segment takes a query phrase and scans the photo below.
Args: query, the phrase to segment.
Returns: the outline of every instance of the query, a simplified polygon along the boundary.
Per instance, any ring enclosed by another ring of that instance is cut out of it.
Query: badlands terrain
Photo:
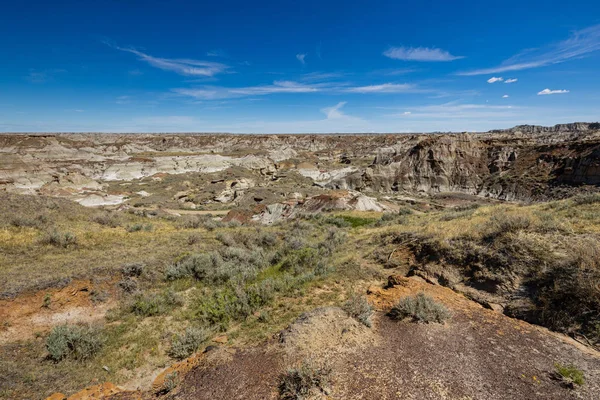
[[[482,133],[374,135],[80,134],[1,134],[0,142],[0,398],[5,399],[523,399],[600,399],[600,123],[572,123],[550,127],[528,126]]]

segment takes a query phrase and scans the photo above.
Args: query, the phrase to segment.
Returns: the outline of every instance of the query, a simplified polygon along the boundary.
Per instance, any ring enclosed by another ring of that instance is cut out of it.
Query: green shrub
[[[371,328],[372,324],[370,319],[373,312],[372,306],[368,302],[366,297],[361,295],[353,294],[349,299],[344,305],[343,308],[349,315],[366,326]]]
[[[91,218],[91,221],[101,225],[106,226],[113,228],[120,226],[120,224],[119,220],[114,214],[110,213],[105,213],[103,214],[99,214]]]
[[[329,217],[324,220],[324,222],[328,224],[333,225],[339,228],[343,228],[352,226],[352,224],[348,221],[342,217],[338,216],[333,216],[335,217]]]
[[[400,320],[410,317],[414,321],[427,323],[432,322],[442,323],[450,317],[450,313],[442,304],[438,303],[432,298],[422,293],[420,293],[415,296],[402,298],[390,311],[388,315],[393,319]]]
[[[196,234],[192,234],[187,237],[187,244],[191,246],[199,242],[200,242],[201,238],[202,237]]]
[[[552,329],[567,333],[575,330],[584,334],[593,342],[600,343],[600,333],[597,328],[600,323],[600,297],[598,289],[600,285],[600,245],[593,239],[581,241],[571,247],[570,259],[563,261],[559,260],[551,264],[540,273],[536,280],[537,289],[533,296],[537,309],[538,322]]]
[[[237,242],[233,237],[233,236],[227,233],[220,232],[218,232],[215,238],[220,242],[226,246],[234,246],[238,243]]]
[[[45,215],[38,215],[37,217],[33,218],[21,216],[15,216],[11,218],[10,223],[12,226],[17,227],[41,228],[46,224],[48,220]]]
[[[169,355],[174,358],[180,360],[188,357],[198,350],[202,343],[208,339],[210,332],[204,328],[194,327],[188,327],[183,335],[178,335],[174,336],[171,342],[171,346],[169,351]]]
[[[592,194],[584,194],[573,197],[572,200],[575,205],[588,205],[593,204],[600,203],[600,193],[594,193]]]
[[[139,316],[148,317],[163,314],[171,310],[177,306],[182,306],[182,301],[174,291],[169,290],[159,294],[138,294],[131,302],[129,306],[129,311]]]
[[[170,373],[165,377],[164,384],[160,391],[156,394],[162,395],[160,394],[166,394],[174,390],[179,384],[181,379],[177,371],[173,371],[175,372]]]
[[[169,281],[186,278],[194,278],[198,280],[204,279],[210,271],[216,268],[217,260],[210,253],[202,253],[200,254],[193,254],[174,264],[166,268],[165,277]]]
[[[196,316],[200,321],[216,327],[221,330],[225,330],[231,321],[235,318],[238,299],[231,290],[219,290],[212,294],[213,295],[199,297],[196,307]]]
[[[564,365],[559,363],[555,363],[555,370],[558,377],[564,382],[568,385],[572,386],[574,384],[581,386],[585,383],[585,379],[583,371],[579,370],[576,366],[572,365]]]
[[[94,328],[74,325],[61,325],[53,328],[46,341],[46,348],[51,359],[57,362],[68,357],[78,360],[83,360],[91,358],[100,350],[104,343],[104,339],[98,330]]]
[[[51,246],[66,248],[74,246],[78,243],[77,237],[73,234],[69,232],[62,233],[55,230],[47,233],[41,238],[41,243],[47,245],[53,245]]]
[[[137,277],[141,276],[146,266],[142,263],[130,263],[122,266],[121,271],[124,276],[129,277]]]
[[[48,293],[46,293],[43,300],[42,307],[45,308],[49,308],[49,307],[51,303],[51,295]]]
[[[130,277],[126,277],[118,282],[118,285],[121,290],[125,293],[130,294],[136,292],[138,289],[138,285],[136,280],[135,280]]]
[[[126,230],[131,233],[134,232],[138,232],[143,230],[149,232],[153,230],[153,225],[151,224],[141,224],[137,223],[137,224],[127,226]]]
[[[196,229],[200,228],[203,224],[204,220],[200,217],[192,215],[186,215],[184,216],[183,216],[181,222],[180,220],[179,226],[184,229]]]
[[[290,369],[279,377],[279,399],[284,400],[301,400],[328,393],[330,381],[331,369],[327,367],[318,367],[309,362],[305,362],[300,367]]]
[[[291,251],[282,262],[281,267],[281,271],[288,271],[295,275],[297,275],[314,269],[317,264],[323,261],[317,249],[306,247],[301,249]]]

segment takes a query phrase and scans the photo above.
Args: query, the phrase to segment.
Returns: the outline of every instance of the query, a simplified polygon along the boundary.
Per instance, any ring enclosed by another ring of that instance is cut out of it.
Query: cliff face
[[[554,190],[561,185],[600,185],[600,142],[595,133],[587,130],[585,135],[575,135],[571,130],[564,135],[555,133],[554,137],[519,134],[509,138],[504,134],[465,134],[425,136],[414,145],[407,144],[381,149],[376,156],[372,165],[350,175],[331,182],[329,187],[379,192],[391,192],[402,191],[427,193],[446,192],[459,192],[507,200],[537,200],[562,196]],[[576,129],[580,124],[573,124],[564,129]]]
[[[161,174],[210,174],[234,168],[239,168],[267,177],[294,171],[313,181],[316,186],[332,189],[348,189],[381,193],[420,193],[459,192],[507,200],[536,200],[564,196],[568,191],[557,190],[562,186],[600,185],[600,128],[597,124],[575,123],[551,127],[519,126],[508,130],[474,134],[368,135],[112,135],[88,134],[28,135],[0,135],[0,190],[15,192],[66,195],[87,192],[101,193],[106,183],[113,181],[133,181]]]

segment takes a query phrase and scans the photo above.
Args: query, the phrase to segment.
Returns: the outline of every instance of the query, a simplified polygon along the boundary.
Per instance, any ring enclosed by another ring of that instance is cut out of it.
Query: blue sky
[[[503,128],[525,123],[549,125],[563,122],[600,120],[600,1],[411,1],[225,1],[211,2],[134,0],[80,1],[23,1],[3,3],[0,15],[0,131],[196,132],[277,133],[306,132],[388,132],[469,131]]]

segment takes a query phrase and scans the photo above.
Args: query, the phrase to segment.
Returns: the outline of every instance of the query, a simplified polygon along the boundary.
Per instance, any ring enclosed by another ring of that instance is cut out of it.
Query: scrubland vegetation
[[[7,298],[31,291],[52,290],[78,278],[103,282],[109,287],[108,292],[93,292],[89,296],[100,304],[112,301],[107,317],[92,325],[59,325],[49,332],[39,332],[38,338],[0,346],[0,375],[7,379],[0,386],[0,395],[38,397],[56,391],[70,392],[88,385],[97,377],[117,383],[133,378],[142,368],[163,368],[202,349],[214,336],[225,334],[231,343],[257,343],[286,326],[301,313],[320,305],[337,305],[366,326],[371,326],[373,309],[362,294],[367,285],[378,281],[390,271],[422,276],[460,291],[479,290],[505,302],[505,313],[582,338],[591,345],[600,344],[600,196],[590,195],[561,201],[528,205],[473,206],[426,212],[405,207],[396,213],[330,213],[307,216],[266,227],[222,222],[207,216],[176,217],[158,212],[121,212],[87,209],[65,201],[40,197],[22,198],[6,196],[0,207],[0,293]],[[393,318],[442,323],[451,316],[445,308],[421,293],[415,297],[402,299],[389,313]],[[280,391],[282,398],[299,398],[309,391],[326,387],[327,370],[302,366],[281,377]],[[557,367],[576,384],[578,375]],[[68,373],[69,381],[58,379]]]

